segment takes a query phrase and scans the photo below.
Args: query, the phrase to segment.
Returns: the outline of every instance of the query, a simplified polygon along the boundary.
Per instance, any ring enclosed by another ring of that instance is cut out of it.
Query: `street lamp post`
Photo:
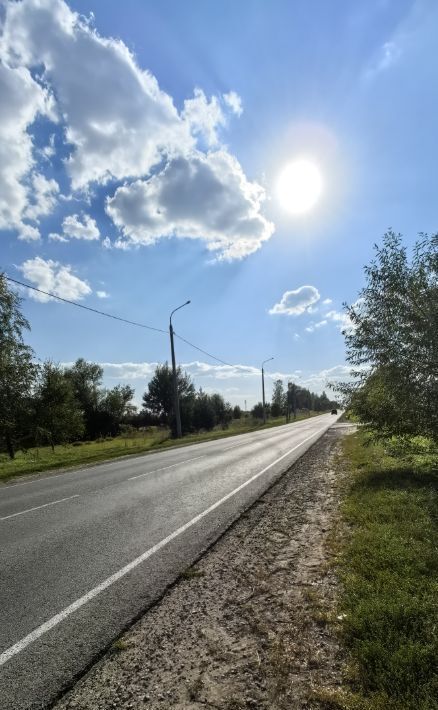
[[[173,382],[174,409],[176,424],[176,438],[182,438],[182,430],[179,403],[177,375],[174,342],[174,333],[172,323],[172,315],[178,310],[191,303],[191,301],[189,300],[172,311],[170,315],[169,328],[171,351],[172,364]]]
[[[274,357],[271,357],[262,362],[262,368],[261,366],[262,376],[262,390],[263,412],[263,422],[265,425],[266,421],[266,416],[265,395],[264,374],[264,364],[274,359]]]

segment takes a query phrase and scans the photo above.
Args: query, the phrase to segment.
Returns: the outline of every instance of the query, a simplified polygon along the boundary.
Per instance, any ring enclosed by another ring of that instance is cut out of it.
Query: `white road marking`
[[[150,475],[151,474],[169,469],[183,464],[192,461],[205,457],[207,455],[202,455],[178,462],[168,466],[159,468],[154,470],[150,471],[128,478],[127,480],[133,480]]]
[[[0,667],[31,644],[60,623],[77,610],[111,586],[172,541],[186,531],[258,478],[297,449],[330,427],[324,426],[296,445],[267,466],[186,523],[150,548],[141,555],[119,570],[60,612],[3,652],[0,656]]]
[[[67,471],[61,474],[51,475],[46,476],[33,479],[28,481],[20,482],[14,483],[16,482],[5,482],[5,488],[15,488],[24,486],[43,481],[50,479],[58,478],[67,474],[68,473],[76,472],[77,473],[81,472],[84,469],[74,469],[74,471],[72,470]]]
[[[2,521],[22,515],[44,508],[76,498],[81,497],[77,494],[65,498],[56,500],[45,504],[28,509],[12,514],[5,516],[0,518],[0,521]]]

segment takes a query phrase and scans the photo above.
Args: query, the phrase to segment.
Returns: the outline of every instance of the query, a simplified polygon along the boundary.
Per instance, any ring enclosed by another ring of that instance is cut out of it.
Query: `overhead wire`
[[[180,340],[184,342],[188,345],[193,348],[222,364],[228,366],[233,367],[235,366],[211,354],[199,347],[195,345],[178,334],[174,331],[174,335]]]
[[[167,330],[165,330],[141,323],[133,321],[84,305],[59,296],[55,294],[38,288],[12,278],[12,277],[5,275],[7,280],[24,287],[58,300],[77,307],[115,320],[146,329],[166,334],[167,336]]]
[[[108,318],[153,331],[162,333],[167,335],[168,331],[145,324],[129,320],[76,302],[20,281],[4,274],[5,278],[9,281],[23,287],[57,300],[63,302]],[[225,366],[234,367],[234,365],[219,358],[189,341],[174,331],[174,335],[180,340],[201,353]]]

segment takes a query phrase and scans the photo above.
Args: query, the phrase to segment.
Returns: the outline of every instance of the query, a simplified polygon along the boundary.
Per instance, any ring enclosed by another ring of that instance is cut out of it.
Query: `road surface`
[[[300,422],[253,433],[113,461],[91,467],[0,486],[0,709],[15,710],[43,708],[52,701],[138,616],[225,530],[228,525],[338,419],[333,415],[323,415]]]

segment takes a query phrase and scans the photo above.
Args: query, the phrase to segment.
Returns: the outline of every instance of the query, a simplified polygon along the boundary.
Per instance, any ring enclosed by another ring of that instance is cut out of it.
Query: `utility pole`
[[[265,394],[264,373],[264,364],[274,359],[273,357],[272,357],[262,362],[261,373],[262,371],[262,391],[263,413],[263,422],[265,425],[266,421],[266,415]]]
[[[172,311],[170,315],[169,328],[171,351],[173,381],[174,407],[174,411],[176,423],[176,438],[182,438],[182,433],[181,418],[180,414],[178,388],[174,342],[174,332],[172,324],[172,315],[178,310],[191,303],[189,300]]]

